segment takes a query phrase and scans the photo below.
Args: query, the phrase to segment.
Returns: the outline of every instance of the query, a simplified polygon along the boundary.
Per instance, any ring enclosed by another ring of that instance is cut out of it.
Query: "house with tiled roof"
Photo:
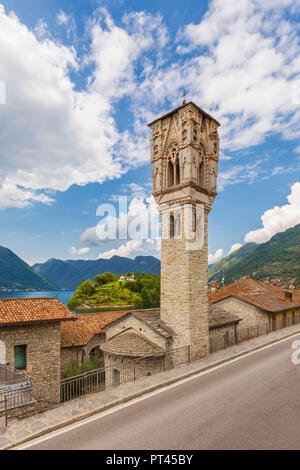
[[[223,307],[222,309],[238,315],[242,320],[239,325],[239,328],[248,328],[252,326],[268,322],[270,330],[272,330],[294,324],[300,315],[300,294],[280,287],[276,285],[269,284],[249,278],[245,278],[223,287],[214,292],[209,294],[209,301],[211,305]]]
[[[32,388],[38,389],[44,398],[59,402],[60,393],[59,384],[61,373],[61,325],[72,323],[76,320],[76,316],[56,298],[22,298],[0,299],[0,376],[2,391],[6,385],[10,386],[14,384],[5,384],[5,377],[9,377],[12,371],[22,371],[29,377]],[[49,383],[55,384],[55,390],[51,387],[51,397],[46,397]]]
[[[141,310],[129,311],[118,318],[106,324],[103,328],[106,334],[106,341],[102,343],[100,347],[105,356],[105,365],[108,369],[106,373],[108,385],[118,385],[121,376],[123,381],[127,379],[131,381],[133,373],[135,377],[141,375],[158,373],[168,367],[168,360],[170,360],[169,352],[174,349],[173,340],[174,336],[174,332],[162,322],[159,308]],[[236,336],[238,324],[240,320],[238,316],[225,310],[218,306],[211,305],[209,308],[209,334],[211,339],[222,338],[223,345],[223,338],[226,334],[230,340],[234,344]],[[183,348],[174,353],[178,356],[182,356],[182,361],[186,360],[185,356],[189,353],[187,348]]]
[[[76,322],[66,322],[61,324],[61,369],[63,373],[67,367],[71,366],[76,361],[79,365],[88,360],[91,355],[97,352],[103,353],[100,349],[101,344],[105,342],[106,338],[104,327],[109,323],[127,315],[128,311],[112,311],[108,312],[87,313],[76,315]]]

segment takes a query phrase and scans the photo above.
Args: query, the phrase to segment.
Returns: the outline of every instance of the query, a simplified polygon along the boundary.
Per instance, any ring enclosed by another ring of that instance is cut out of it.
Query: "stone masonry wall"
[[[235,328],[235,324],[231,325],[228,325],[210,329],[209,331],[210,345],[210,352],[214,352],[225,347],[231,346],[235,344],[236,339]]]
[[[110,326],[106,330],[106,339],[108,340],[127,329],[132,328],[149,340],[156,344],[160,347],[164,349],[166,348],[166,339],[146,324],[133,316],[127,318]]]
[[[143,376],[152,375],[162,372],[165,366],[164,356],[141,359],[105,354],[106,378],[106,388],[117,386],[118,384],[133,380]]]
[[[78,362],[80,365],[81,363],[83,351],[82,347],[72,347],[68,348],[62,348],[61,351],[61,375],[62,377],[66,369],[67,368],[72,366],[74,362]]]
[[[61,372],[62,376],[67,367],[71,367],[75,361],[80,365],[89,360],[91,351],[96,347],[101,345],[102,343],[106,341],[105,337],[105,333],[101,333],[99,334],[95,334],[87,344],[86,346],[75,346],[61,349]]]
[[[27,355],[27,364],[26,371],[30,376],[35,398],[40,398],[56,402],[60,402],[60,389],[59,384],[61,371],[60,354],[60,323],[43,323],[35,325],[0,327],[0,340],[5,343],[6,351],[6,361],[12,367],[14,367],[14,347],[18,345],[27,345],[26,353]],[[49,383],[55,383],[50,388]]]
[[[167,238],[169,229],[164,214],[162,216],[161,281],[161,320],[175,332],[172,348],[179,348],[190,345],[192,353],[192,361],[208,353],[208,294],[207,290],[208,274],[207,231],[207,213],[204,212],[204,230],[203,245],[201,249],[187,250],[187,240],[183,238]],[[182,229],[184,234],[185,222],[192,226],[192,221],[184,218],[182,213]]]
[[[243,320],[239,322],[238,330],[239,330],[260,324],[269,322],[269,315],[262,310],[254,306],[233,297],[217,302],[217,305],[219,305],[224,309],[234,314]]]

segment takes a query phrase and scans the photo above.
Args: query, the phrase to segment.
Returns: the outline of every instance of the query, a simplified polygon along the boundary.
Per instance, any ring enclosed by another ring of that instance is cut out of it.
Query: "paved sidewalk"
[[[69,425],[148,393],[186,378],[243,355],[267,345],[288,337],[300,332],[300,325],[296,325],[243,343],[215,353],[204,359],[162,373],[154,376],[141,378],[136,381],[123,384],[117,388],[92,394],[63,404],[56,408],[23,420],[11,422],[6,430],[0,431],[0,450],[9,449],[33,439]]]

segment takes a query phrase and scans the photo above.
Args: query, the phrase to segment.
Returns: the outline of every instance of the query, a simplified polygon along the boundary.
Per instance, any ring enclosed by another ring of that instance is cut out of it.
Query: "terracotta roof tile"
[[[117,335],[100,346],[103,351],[110,354],[126,356],[131,357],[149,357],[155,355],[164,354],[164,350],[143,336],[137,333],[133,330],[129,330]]]
[[[55,297],[53,298],[18,298],[0,299],[0,326],[29,323],[57,321],[75,320],[76,316]]]
[[[277,286],[272,286],[263,282],[248,278],[238,281],[237,281],[230,285],[222,287],[214,293],[210,293],[209,298],[209,303],[215,303],[230,297],[234,297],[253,305],[266,311],[275,313],[281,311],[289,310],[295,308],[300,308],[300,295],[292,291],[292,301],[286,297],[287,293],[291,293],[291,291],[288,291]]]
[[[78,321],[71,323],[66,323],[61,325],[61,347],[85,346],[95,334],[105,333],[103,329],[107,323],[110,323],[126,315],[129,311],[113,311],[109,312],[103,312],[79,314],[75,315]]]

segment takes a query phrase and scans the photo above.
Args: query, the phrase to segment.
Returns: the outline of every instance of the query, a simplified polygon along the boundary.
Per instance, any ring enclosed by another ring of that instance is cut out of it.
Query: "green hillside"
[[[160,276],[153,274],[143,274],[134,273],[134,281],[117,282],[120,276],[108,272],[95,276],[94,281],[88,280],[83,281],[77,288],[74,294],[69,300],[68,305],[69,309],[80,308],[92,308],[104,306],[124,306],[147,307],[159,305],[160,301]]]
[[[283,285],[288,285],[290,281],[295,280],[296,287],[300,287],[300,223],[298,225],[274,236],[268,242],[261,244],[247,244],[235,252],[215,264],[209,271],[209,280],[215,279],[219,281],[222,279],[224,270],[226,284],[233,282],[235,280],[247,275],[259,280],[265,280],[269,278],[280,278]]]
[[[212,266],[209,270],[209,279],[213,279],[220,280],[223,276],[223,271],[226,273],[243,259],[253,252],[258,246],[257,244],[253,243],[248,243],[228,256],[223,258]]]
[[[2,288],[22,290],[48,290],[57,290],[57,287],[32,269],[29,266],[10,250],[0,246],[0,289]]]

